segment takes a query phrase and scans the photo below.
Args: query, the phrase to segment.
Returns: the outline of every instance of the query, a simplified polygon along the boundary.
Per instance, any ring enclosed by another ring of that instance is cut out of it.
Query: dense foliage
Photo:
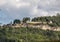
[[[60,14],[59,13],[55,16],[48,16],[36,17],[33,18],[32,21],[37,22],[47,22],[48,25],[53,26],[60,26]],[[52,22],[52,24],[48,24],[51,20]]]
[[[27,23],[25,22],[30,21],[30,17],[24,17],[22,21],[23,23]]]
[[[18,19],[15,19],[13,22],[13,24],[20,24],[22,22]]]
[[[53,27],[60,26],[60,14],[58,12],[56,16],[47,16],[35,17],[31,19],[31,23],[32,21],[35,22],[43,22],[41,23],[46,22],[48,23],[46,24]],[[30,17],[24,17],[20,22],[20,19],[15,19],[13,22],[13,24],[20,24],[21,22],[26,23],[28,21],[30,21]],[[52,24],[49,24],[50,21],[52,21]]]
[[[37,28],[13,28],[9,27],[7,28],[0,28],[0,42],[41,42],[45,41],[43,42],[49,41],[53,42],[56,41],[56,42],[60,40],[60,32],[48,31],[50,30],[45,31]]]
[[[60,26],[60,14],[59,13],[55,16],[46,16],[36,17],[32,18],[31,22],[32,21],[37,22],[43,22],[41,23],[46,22],[47,22],[48,25],[53,27],[58,26]],[[27,23],[25,22],[30,21],[30,17],[25,17],[20,21],[19,19],[15,19],[13,22],[14,24],[18,23],[17,24],[19,23],[20,24],[22,20],[23,23]],[[52,24],[49,24],[50,21],[52,21]]]
[[[0,42],[47,42],[45,41],[52,42],[56,42],[60,41],[60,30],[59,32],[55,31],[45,30],[47,31],[42,30],[38,28],[27,28],[29,27],[25,28],[19,28],[5,27],[1,28],[0,26]],[[48,16],[38,17],[34,17],[31,21],[38,22],[43,22],[41,23],[46,22],[47,22],[48,25],[54,27],[52,26],[56,27],[54,26],[60,26],[60,15],[58,14],[55,16]],[[13,24],[20,24],[21,22],[19,19],[15,19],[13,22]],[[25,23],[27,22],[25,21],[30,21],[30,20],[30,18],[28,17],[24,18],[23,18],[22,22]],[[52,21],[52,24],[49,24],[50,21]]]

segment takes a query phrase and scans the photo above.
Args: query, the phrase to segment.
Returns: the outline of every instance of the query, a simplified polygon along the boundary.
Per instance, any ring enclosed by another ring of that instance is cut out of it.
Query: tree
[[[37,21],[37,18],[35,17],[31,20],[35,22]]]
[[[25,22],[30,21],[30,18],[29,17],[24,17],[22,21],[24,22],[22,23],[27,23]]]
[[[58,12],[56,16],[60,16],[60,12],[59,14]]]
[[[13,24],[20,24],[22,22],[18,19],[15,19],[13,22]]]

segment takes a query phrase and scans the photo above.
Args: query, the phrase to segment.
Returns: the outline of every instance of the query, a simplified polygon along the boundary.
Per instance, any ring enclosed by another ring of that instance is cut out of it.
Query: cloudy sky
[[[51,15],[49,16],[55,15],[57,15],[55,14],[60,12],[60,0],[0,0],[0,23],[9,23],[11,21],[15,19],[22,19],[24,17],[29,17],[33,18],[31,17],[43,16],[47,16]]]

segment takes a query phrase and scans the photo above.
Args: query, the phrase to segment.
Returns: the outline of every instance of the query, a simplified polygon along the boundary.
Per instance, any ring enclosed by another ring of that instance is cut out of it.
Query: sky
[[[0,0],[0,23],[1,23],[5,24],[10,22],[14,20],[15,19],[22,19],[24,17],[30,17],[30,18],[44,16],[52,16],[58,14],[56,13],[60,13],[60,0]]]

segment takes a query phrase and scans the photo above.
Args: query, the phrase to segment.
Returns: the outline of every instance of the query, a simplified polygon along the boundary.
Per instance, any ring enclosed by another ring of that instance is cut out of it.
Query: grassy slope
[[[6,41],[4,42],[35,42],[48,41],[53,41],[60,40],[60,32],[48,31],[50,30],[45,31],[40,29],[32,28],[0,28],[0,42],[2,41],[2,42]]]

